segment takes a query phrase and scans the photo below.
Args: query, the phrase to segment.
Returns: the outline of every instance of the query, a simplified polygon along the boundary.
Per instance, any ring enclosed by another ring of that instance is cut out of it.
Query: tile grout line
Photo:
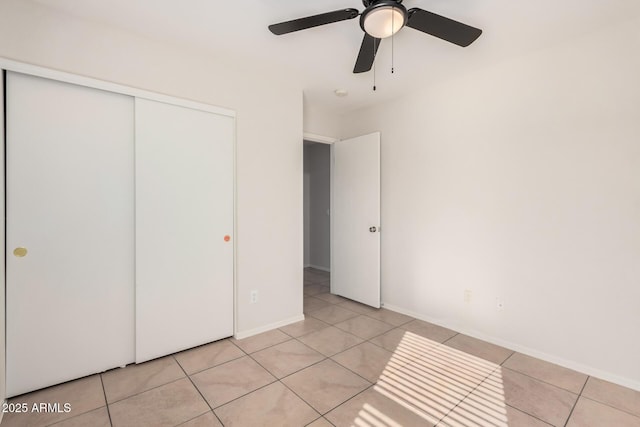
[[[290,338],[280,342],[275,343],[251,352],[248,352],[240,347],[240,346],[236,344],[229,338],[232,343],[241,350],[248,356],[251,354],[274,347],[280,344],[282,344],[289,341],[294,338],[292,337]],[[285,333],[285,332],[279,330],[279,328],[276,328],[266,332],[278,331],[290,337],[290,335]],[[245,339],[251,338],[261,334],[257,334],[250,337],[244,338]],[[236,341],[242,341],[237,339],[236,339]]]
[[[431,348],[424,352],[423,358],[419,358],[416,360],[429,361],[444,363],[444,361],[453,362],[457,369],[473,369],[474,372],[484,372],[479,368],[473,366],[474,361],[466,360],[458,355],[455,358],[450,355],[444,355],[434,350],[440,350],[443,346],[450,351],[458,352],[490,364],[487,368],[491,368],[490,373],[494,372],[500,365],[477,356],[462,351],[446,345],[446,344],[434,341],[435,345]],[[427,357],[428,355],[432,355],[432,357]],[[430,339],[425,337],[420,336],[423,338]]]
[[[477,386],[470,392],[448,413],[439,422],[443,420],[461,403],[465,400],[476,390],[492,375],[499,370],[502,372],[503,366],[500,364]],[[504,405],[511,407],[531,417],[551,426],[551,424],[535,415],[528,412],[523,409],[510,405],[505,402],[504,401]],[[556,388],[565,391],[569,391],[553,385],[539,380],[524,374],[521,374],[535,380],[539,381],[552,386]],[[506,367],[503,369],[508,369],[518,373],[521,373],[519,372]],[[514,350],[512,354],[516,353]],[[575,395],[575,393],[569,392],[571,393]]]
[[[279,381],[275,376],[275,380],[263,385],[259,387],[254,390],[250,391],[228,401],[215,407],[216,408],[211,410],[217,418],[217,414],[215,414],[215,409],[218,409],[229,404],[249,395],[255,392],[265,388]]]
[[[196,416],[178,424],[173,427],[179,427],[185,425],[185,424],[195,420],[209,413],[214,411],[208,411],[204,413]],[[216,417],[215,413],[213,413],[214,417]],[[222,426],[224,427],[224,425]]]
[[[498,364],[494,369],[487,374],[482,380],[457,402],[455,406],[448,411],[441,419],[439,419],[436,425],[441,423],[448,416],[464,401],[484,383],[492,375],[499,369],[502,367]],[[445,343],[441,343],[441,345],[443,344]]]
[[[502,370],[502,366],[498,365],[493,371],[472,390],[465,396],[443,417],[438,422],[438,424],[442,422],[450,414],[463,402],[475,391],[492,375],[499,370],[503,371]],[[523,409],[517,408],[504,402],[504,406],[507,406],[525,414],[541,422],[550,426],[553,425],[535,415],[531,414]]]
[[[561,391],[567,392],[580,397],[580,394],[564,388],[554,384],[538,378],[532,376],[528,374],[512,368],[505,366],[499,365],[500,368],[506,369],[536,381],[555,388]],[[584,385],[582,387],[583,390],[586,384],[586,380]],[[581,389],[580,393],[582,393]],[[587,374],[582,374],[585,375]]]
[[[514,351],[513,351],[511,355],[509,355],[501,364],[500,362],[500,366],[506,367],[507,366],[503,366],[518,352]]]
[[[233,358],[206,368],[200,370],[194,371],[194,372],[190,374],[186,374],[187,376],[196,375],[208,370],[211,369],[236,361],[242,358],[247,356],[247,354],[243,354],[243,355],[236,357]]]
[[[305,343],[301,341],[299,341],[303,344],[311,348],[324,356],[329,359],[337,355],[338,354],[342,353],[355,347],[366,342],[368,341],[363,341],[349,346],[340,351],[329,356],[325,355],[325,354],[320,352],[314,348]]]
[[[58,420],[51,424],[46,424],[42,427],[54,427],[61,424],[77,418],[99,409],[106,408],[108,409],[106,404],[105,406],[101,406],[85,412],[71,416],[71,417]],[[112,425],[111,422],[110,420],[110,425]]]
[[[357,393],[343,402],[336,406],[331,409],[324,414],[322,414],[322,418],[326,418],[325,415],[337,409],[341,406],[344,405],[350,401],[354,399],[365,392],[373,388],[376,384],[377,383],[374,383],[367,387],[363,390]],[[328,420],[328,419],[326,420],[330,422],[330,424],[335,425]]]
[[[180,363],[175,356],[176,355],[180,353],[176,353],[169,355],[175,358],[174,359],[179,366],[180,366],[187,376],[195,375],[216,367],[224,365],[230,363],[248,355],[248,354],[243,351],[238,347],[236,346],[243,354],[237,357],[234,357],[230,359],[208,367],[201,369],[195,371],[190,374],[186,373],[186,372]]]
[[[454,335],[448,338],[444,341],[439,344],[444,345],[450,341],[457,336],[462,334],[455,331],[453,332],[457,332]]]
[[[550,423],[542,419],[535,415],[533,415],[521,409],[511,405],[505,403],[505,407],[509,407],[514,409],[527,415],[551,427],[553,427],[554,426]]]
[[[587,396],[582,396],[582,395],[578,397],[582,397],[587,400],[600,404],[616,411],[622,412],[633,417],[640,419],[640,415],[635,414],[627,411],[627,410],[612,406],[611,404],[604,402],[598,400]]]
[[[507,361],[516,354],[523,354],[513,350],[513,353],[499,365],[502,368],[507,369],[542,383],[556,388],[560,390],[569,392],[580,397],[587,383],[590,376],[581,372],[570,369],[570,370],[587,377],[584,384],[582,386],[580,392],[576,393],[574,391],[561,387],[557,385],[544,380],[533,376],[512,367],[504,366]],[[602,402],[600,402],[615,409],[619,409],[612,406]],[[553,363],[544,361],[541,359],[533,358],[554,365]],[[569,369],[564,367],[560,365],[556,365],[562,368]]]
[[[597,380],[598,378],[590,376],[587,376],[587,379],[580,392],[579,397],[583,397],[594,402],[599,403],[615,410],[617,410],[638,418],[640,418],[640,414],[635,414],[627,411],[627,410],[616,407],[609,403],[604,402],[594,398],[588,396],[584,396],[583,393],[590,378],[593,378]]]
[[[419,320],[410,316],[404,315],[401,313],[397,313],[410,318],[410,320],[401,323],[397,325],[391,323],[377,318],[370,315],[371,312],[359,312],[349,308],[342,306],[345,302],[352,302],[358,304],[362,304],[355,301],[346,298],[346,301],[342,301],[337,303],[333,303],[323,300],[321,300],[330,304],[330,305],[337,306],[342,309],[353,312],[360,316],[364,316],[369,318],[386,324],[392,327],[392,329],[400,328],[400,327],[409,323],[415,320]],[[315,318],[312,313],[323,309],[310,310],[310,313],[303,313]],[[303,295],[303,297],[311,297],[315,299],[320,299],[313,295]],[[384,309],[384,307],[380,307],[378,310]],[[323,321],[322,319],[315,319]],[[315,294],[318,295],[325,293]],[[351,318],[345,320],[350,320]]]
[[[175,353],[171,356],[178,365],[192,385],[207,405],[210,409],[214,416],[219,420],[222,425],[224,425],[215,412],[212,407],[199,389],[195,384],[192,379],[186,372],[182,366],[178,361],[175,356]],[[206,414],[206,412],[202,414],[201,414],[196,417],[192,418],[193,419],[197,418],[205,414]],[[183,424],[191,420],[186,420]]]
[[[216,407],[217,408],[219,408],[237,400],[250,394],[254,392],[264,388],[279,381],[277,378],[268,371],[267,371],[275,380],[268,383],[242,395],[235,398]],[[224,425],[215,412],[215,409],[211,406],[207,400],[202,394],[199,389],[193,382],[191,378],[182,367],[176,359],[176,361],[178,364],[183,370],[187,376],[200,395],[201,395],[213,413],[223,426],[225,426]],[[260,365],[262,367],[250,354],[245,352],[244,350],[237,346],[235,347],[237,347],[242,351],[246,354],[245,355],[238,358],[232,360],[237,360],[245,356],[250,358]],[[227,363],[231,362],[232,361],[228,361],[203,370],[198,372],[198,373],[221,366]],[[290,340],[288,340],[284,342],[288,342]]]
[[[576,396],[576,400],[573,405],[571,410],[565,423],[563,426],[566,426],[566,424],[569,420],[582,391],[586,385],[586,380],[579,395],[573,392],[553,384],[547,382],[516,370],[511,368],[500,365],[499,368],[509,370],[517,373],[533,380],[552,387],[561,391],[567,392],[572,394]],[[528,412],[523,409],[511,405],[505,404],[506,405],[515,408],[515,409],[541,421],[550,425],[551,424],[535,415]],[[512,355],[516,353],[515,350]]]
[[[325,327],[317,329],[312,330],[308,332],[303,333],[303,334],[298,336],[298,337],[294,336],[291,334],[284,331],[283,329],[294,324],[304,322],[309,319],[306,317],[308,314],[303,312],[303,316],[304,314],[306,318],[298,322],[294,322],[293,324],[286,325],[277,329],[294,339],[301,337],[320,330],[325,329]],[[327,325],[326,327],[333,326],[325,322],[315,318],[311,316],[313,318],[312,319]]]
[[[404,315],[401,313],[397,313],[406,316],[410,318],[411,319],[407,321],[396,325],[384,321],[371,316],[366,313],[361,314],[372,319],[380,321],[384,323],[388,324],[394,328],[398,328],[418,319],[414,318],[410,316]],[[387,310],[391,312],[396,313],[383,307],[377,310]]]
[[[413,368],[424,372],[433,371],[437,373],[441,380],[446,381],[448,387],[452,388],[455,393],[455,389],[461,389],[464,394],[465,389],[472,386],[465,386],[464,382],[461,381],[460,378],[453,373],[444,369],[440,370],[434,368],[415,365],[415,360],[406,362],[400,367],[409,369]],[[494,368],[486,374],[481,372],[478,378],[475,379],[480,381],[479,382],[477,387],[492,375],[497,368]],[[429,360],[421,359],[417,359],[418,362],[429,362]],[[471,393],[476,389],[472,388]],[[413,362],[414,366],[410,366]]]
[[[376,384],[373,383],[356,372],[345,366],[332,358],[337,355],[345,352],[351,349],[356,346],[352,346],[331,356],[327,356],[321,353],[319,353],[326,357],[322,360],[299,370],[278,380],[281,380],[310,367],[316,365],[325,361],[329,360],[352,373],[365,381],[370,384],[370,385],[360,392],[359,391],[356,395],[361,393]],[[352,398],[350,398],[332,408],[328,411],[321,415],[323,418],[326,413],[330,412],[340,406]],[[299,341],[302,345],[307,345],[300,341]],[[357,346],[363,343],[360,343],[355,345]],[[287,387],[288,388],[297,395],[294,391]],[[318,350],[312,349],[316,352]],[[285,386],[287,384],[283,383]],[[303,401],[302,397],[300,397]],[[309,403],[305,401],[305,403]]]
[[[109,403],[106,405],[114,405],[114,404],[122,402],[130,398],[136,397],[147,392],[151,391],[164,386],[174,383],[183,379],[185,378],[183,377],[177,379],[169,381],[163,384],[158,385],[142,391],[137,392],[131,395],[117,400]]]
[[[288,385],[281,380],[312,366],[319,364],[328,359],[325,355],[325,358],[313,364],[299,370],[284,377],[280,378],[276,378],[276,382],[278,382],[291,392],[307,405],[314,411],[320,415],[320,416],[312,421],[313,423],[318,419],[323,417],[323,414],[319,411],[292,389]],[[270,373],[265,367],[256,360],[252,358],[255,362],[268,372]]]
[[[366,314],[362,313],[346,308],[340,306],[341,303],[334,304],[330,303],[332,305],[342,309],[356,314],[356,316],[351,317],[335,323],[330,323],[325,320],[316,317],[311,313],[319,311],[324,309],[311,310],[309,313],[304,313],[304,314],[312,317],[315,319],[328,324],[344,331],[344,330],[336,326],[337,324],[352,320],[361,316],[367,317],[367,318],[384,324],[390,327],[391,329],[385,331],[371,338],[372,339],[376,337],[384,334],[394,329],[398,329],[410,322],[418,319],[412,319],[397,326],[391,323],[369,316]]]
[[[337,364],[341,367],[347,370],[365,381],[370,384],[365,390],[377,384],[377,380],[376,382],[372,382],[351,369],[350,368],[343,365],[330,357],[328,359]],[[334,407],[332,410],[335,409]]]
[[[334,424],[324,417],[324,415],[319,415],[321,416],[310,423],[306,424],[305,427],[307,427],[319,420],[321,420],[321,419],[327,422],[330,426],[335,427],[336,427],[335,424]]]
[[[289,374],[281,378],[276,378],[277,382],[279,382],[286,388],[299,398],[306,404],[320,415],[320,418],[324,418],[324,414],[328,413],[335,409],[352,398],[350,398],[333,407],[323,414],[314,407],[301,396],[292,389],[284,382],[282,380],[311,367],[319,364],[327,360],[329,360],[352,373],[365,381],[370,385],[363,390],[363,392],[374,385],[370,381],[336,361],[332,359],[332,357],[343,352],[355,347],[355,345],[344,349],[344,350],[331,356],[327,356],[301,341],[296,338],[292,338],[292,339],[324,356],[325,357],[321,360]],[[247,355],[250,357],[260,366],[272,375],[272,373],[251,355],[257,352]],[[260,389],[257,389],[247,394],[255,392]],[[361,342],[356,345],[362,344]],[[266,385],[260,388],[266,387]],[[362,393],[360,392],[355,395]],[[274,383],[270,383],[269,385]]]
[[[102,373],[100,373],[100,379],[103,391],[103,393],[105,400],[105,404],[107,411],[110,425],[113,426],[113,423],[110,412],[109,403],[107,399],[106,392],[106,390],[104,384]]]
[[[573,405],[565,422],[563,425],[566,427],[572,415],[583,392],[589,380],[590,376],[587,376],[587,378],[580,391],[577,396],[576,400]]]

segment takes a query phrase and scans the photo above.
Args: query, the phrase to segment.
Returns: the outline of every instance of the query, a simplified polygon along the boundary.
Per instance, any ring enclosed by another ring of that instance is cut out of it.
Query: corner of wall
[[[236,332],[235,337],[237,339],[242,339],[250,337],[261,333],[270,331],[278,328],[283,327],[296,322],[303,321],[305,318],[304,314],[294,316],[283,320],[259,327],[243,331]]]

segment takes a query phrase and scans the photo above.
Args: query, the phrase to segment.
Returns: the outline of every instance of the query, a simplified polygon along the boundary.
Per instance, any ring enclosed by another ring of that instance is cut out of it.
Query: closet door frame
[[[104,90],[105,91],[162,102],[169,104],[210,112],[221,115],[236,118],[236,112],[229,109],[200,102],[157,93],[128,86],[73,74],[19,62],[0,57],[0,69],[36,76],[87,87]]]
[[[208,112],[234,118],[233,153],[232,165],[233,175],[233,237],[237,236],[237,146],[236,142],[237,128],[235,122],[236,112],[230,109],[186,99],[175,97],[120,84],[110,82],[24,63],[0,57],[0,70],[12,71],[92,88],[151,100]],[[234,337],[237,333],[237,268],[237,239],[233,238],[230,242],[233,246],[233,329]],[[6,196],[4,192],[4,186],[0,186],[0,198],[4,201]],[[3,240],[3,247],[6,243],[6,236]],[[0,366],[3,371],[5,366]]]

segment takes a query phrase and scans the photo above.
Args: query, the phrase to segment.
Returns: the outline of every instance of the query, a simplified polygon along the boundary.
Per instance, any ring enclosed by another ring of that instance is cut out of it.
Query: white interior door
[[[234,118],[159,102],[136,98],[136,363],[230,336],[233,332],[233,269],[234,185]]]
[[[130,363],[134,357],[134,288],[133,101],[131,97],[36,77],[9,72],[7,76],[7,249],[7,395],[12,396]]]
[[[375,133],[334,143],[332,147],[333,155],[332,169],[331,246],[331,288],[333,293],[377,308],[380,307],[380,133]]]

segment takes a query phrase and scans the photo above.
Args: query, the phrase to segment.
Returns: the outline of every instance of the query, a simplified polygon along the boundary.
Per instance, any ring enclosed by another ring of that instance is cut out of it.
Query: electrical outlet
[[[250,303],[253,304],[258,302],[258,291],[256,290],[254,290],[250,292]]]
[[[496,298],[496,308],[498,311],[502,311],[504,308],[504,303],[500,298]]]
[[[472,298],[472,291],[469,289],[465,289],[464,292],[464,302],[466,303],[470,303]]]

